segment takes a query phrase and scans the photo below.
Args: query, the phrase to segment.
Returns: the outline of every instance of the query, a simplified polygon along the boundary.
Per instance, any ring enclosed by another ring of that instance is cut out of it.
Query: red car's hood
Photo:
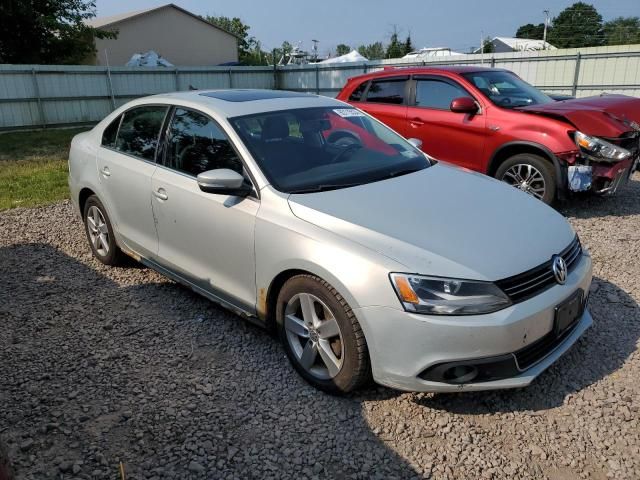
[[[564,119],[572,124],[579,130],[587,134],[602,137],[618,137],[628,131],[640,131],[640,98],[631,97],[623,95],[604,95],[556,102],[519,108],[523,112],[545,115]]]

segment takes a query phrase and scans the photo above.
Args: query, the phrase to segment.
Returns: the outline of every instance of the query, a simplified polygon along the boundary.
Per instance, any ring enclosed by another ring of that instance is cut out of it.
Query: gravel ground
[[[638,352],[640,324],[640,173],[625,190],[613,198],[585,198],[562,207],[593,256],[596,268],[591,304],[595,325],[572,350],[528,388],[522,390],[466,394],[410,394],[374,387],[347,398],[330,397],[309,387],[294,373],[275,338],[148,269],[133,265],[116,269],[104,267],[91,258],[81,225],[66,202],[43,208],[11,210],[0,214],[0,428],[19,478],[120,478],[120,461],[128,479],[157,478],[461,478],[640,479],[640,356]]]

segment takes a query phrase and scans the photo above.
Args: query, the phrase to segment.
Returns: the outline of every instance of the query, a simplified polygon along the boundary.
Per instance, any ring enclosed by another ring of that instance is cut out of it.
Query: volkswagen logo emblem
[[[559,255],[554,255],[552,258],[552,271],[556,280],[558,284],[565,284],[567,277],[567,266],[565,260]]]

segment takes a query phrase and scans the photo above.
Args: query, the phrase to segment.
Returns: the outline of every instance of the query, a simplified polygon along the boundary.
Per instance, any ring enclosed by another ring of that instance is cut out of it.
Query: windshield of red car
[[[356,109],[348,107],[333,106],[296,109],[263,113],[228,119],[238,133],[273,186],[280,191],[287,193],[307,193],[359,185],[414,172],[428,167],[430,163],[427,157],[407,141],[382,124]]]
[[[513,108],[554,102],[554,100],[537,89],[527,83],[511,72],[503,71],[486,70],[484,71],[473,72],[462,74],[466,79],[471,82],[494,104],[504,108]]]

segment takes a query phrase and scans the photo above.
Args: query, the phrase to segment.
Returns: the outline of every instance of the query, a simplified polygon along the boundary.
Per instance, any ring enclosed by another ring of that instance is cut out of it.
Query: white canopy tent
[[[368,61],[368,59],[360,54],[357,50],[353,50],[347,54],[337,57],[327,59],[320,62],[318,62],[322,64],[341,63],[364,62]]]

